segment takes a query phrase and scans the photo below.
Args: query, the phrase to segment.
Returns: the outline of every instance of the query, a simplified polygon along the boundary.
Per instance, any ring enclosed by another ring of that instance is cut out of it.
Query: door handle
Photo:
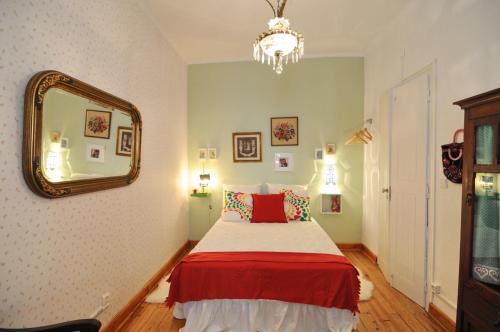
[[[390,186],[386,188],[382,188],[382,191],[381,191],[384,195],[384,193],[387,194],[387,199],[390,200],[391,200],[391,188]]]
[[[473,194],[469,192],[469,193],[466,194],[466,202],[467,206],[471,206],[473,201]]]

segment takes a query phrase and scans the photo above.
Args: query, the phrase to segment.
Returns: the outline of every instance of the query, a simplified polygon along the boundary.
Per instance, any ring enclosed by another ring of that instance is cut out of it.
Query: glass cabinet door
[[[500,174],[490,173],[477,173],[475,177],[475,192],[473,254],[473,275],[475,279],[489,284],[500,285],[500,234],[499,230],[500,226]]]
[[[499,142],[495,142],[498,138],[499,125],[498,120],[486,124],[482,124],[475,127],[475,160],[474,189],[473,242],[472,273],[474,278],[487,284],[500,286],[500,179],[498,153],[496,149],[500,146]]]
[[[476,135],[475,158],[476,164],[483,165],[489,165],[493,164],[494,138],[494,129],[493,125],[484,125],[476,127]]]

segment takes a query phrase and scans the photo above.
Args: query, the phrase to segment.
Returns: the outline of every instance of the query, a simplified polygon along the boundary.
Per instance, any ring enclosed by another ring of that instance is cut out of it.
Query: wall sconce
[[[58,165],[58,159],[59,155],[57,152],[53,151],[49,151],[47,156],[46,167],[49,170],[53,172],[54,171],[55,171]]]
[[[200,174],[200,182],[201,192],[204,193],[205,193],[205,188],[209,186],[210,180],[210,174]]]
[[[325,165],[325,171],[324,184],[321,186],[320,191],[323,194],[328,194],[339,195],[340,191],[337,185],[337,181],[336,158],[336,144],[326,144]]]

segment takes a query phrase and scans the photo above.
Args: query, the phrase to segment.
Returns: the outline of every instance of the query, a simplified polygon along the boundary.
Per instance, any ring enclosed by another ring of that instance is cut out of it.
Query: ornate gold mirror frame
[[[33,75],[26,88],[25,99],[24,129],[23,146],[23,174],[28,185],[36,194],[49,198],[56,198],[124,186],[132,183],[139,176],[140,162],[142,123],[139,111],[133,104],[112,95],[69,76],[58,71],[44,71]],[[50,88],[58,88],[90,100],[96,103],[128,113],[131,117],[133,138],[131,152],[131,163],[129,172],[125,175],[93,178],[60,182],[51,182],[46,178],[42,169],[42,125],[43,103],[45,95]]]

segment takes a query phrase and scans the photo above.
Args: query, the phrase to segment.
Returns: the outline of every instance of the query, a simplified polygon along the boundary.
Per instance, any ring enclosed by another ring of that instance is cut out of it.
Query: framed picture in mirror
[[[125,156],[131,156],[133,143],[132,145],[133,135],[132,128],[130,127],[123,127],[121,126],[117,128],[116,151],[116,155]]]
[[[112,113],[107,111],[90,110],[86,110],[85,132],[84,136],[88,137],[92,137],[109,139],[110,135],[111,121]]]
[[[104,153],[105,149],[103,145],[87,144],[86,160],[90,162],[95,162],[104,163]]]

